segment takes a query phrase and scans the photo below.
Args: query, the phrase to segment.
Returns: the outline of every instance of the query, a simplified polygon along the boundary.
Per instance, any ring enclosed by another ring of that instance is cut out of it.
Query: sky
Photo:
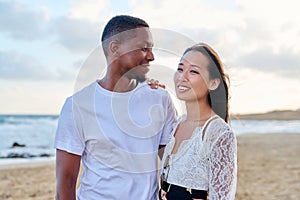
[[[67,0],[63,1],[53,0],[0,0],[0,114],[58,114],[66,98],[90,81],[97,79],[105,68],[105,63],[95,66],[97,71],[87,78],[85,83],[78,83],[85,70],[89,70],[88,62],[99,55],[95,53],[99,47],[101,34],[105,25],[111,17],[121,14],[127,14],[142,18],[149,24],[153,33],[155,60],[148,75],[167,85],[168,90],[172,93],[172,74],[176,68],[182,51],[192,43],[205,42],[214,48],[220,56],[231,81],[230,86],[230,112],[238,114],[264,112],[275,110],[300,109],[300,16],[298,12],[298,4],[296,0],[275,1],[263,0],[187,0],[183,1],[171,0]]]

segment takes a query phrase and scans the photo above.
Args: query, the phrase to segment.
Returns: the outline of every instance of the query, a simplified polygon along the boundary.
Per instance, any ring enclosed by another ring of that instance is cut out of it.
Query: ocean
[[[53,148],[53,142],[58,119],[58,116],[44,115],[0,115],[0,159],[7,158],[26,158],[47,157],[51,157],[55,156],[55,151]]]
[[[53,148],[53,142],[57,125],[58,117],[57,115],[0,115],[0,164],[6,160],[19,159],[34,159],[41,158],[46,159],[55,157],[55,151]],[[232,120],[230,123],[233,130],[237,135],[253,133],[261,134],[276,133],[282,133],[286,134],[291,133],[300,133],[300,120],[283,121],[273,120]]]

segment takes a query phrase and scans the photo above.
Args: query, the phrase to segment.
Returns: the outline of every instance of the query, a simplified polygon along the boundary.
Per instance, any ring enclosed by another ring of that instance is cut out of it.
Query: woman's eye
[[[199,72],[194,70],[189,71],[193,74],[199,74]]]

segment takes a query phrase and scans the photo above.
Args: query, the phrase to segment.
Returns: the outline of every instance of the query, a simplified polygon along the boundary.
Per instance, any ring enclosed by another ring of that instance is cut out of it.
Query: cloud
[[[99,44],[100,32],[102,28],[102,24],[99,23],[101,17],[96,17],[96,12],[100,13],[99,8],[104,9],[105,4],[103,2],[94,4],[85,4],[88,2],[77,1],[73,2],[69,12],[71,13],[67,16],[63,16],[59,18],[49,18],[49,8],[43,6],[39,13],[28,8],[30,7],[15,1],[11,2],[0,2],[0,32],[14,39],[28,41],[37,40],[41,40],[52,37],[56,39],[56,43],[64,47],[72,52],[83,53],[81,52],[88,53]],[[94,6],[93,12],[88,9]],[[91,20],[94,16],[97,20]],[[99,5],[103,3],[103,7]]]
[[[300,19],[298,5],[299,4],[297,0],[274,1],[272,2],[268,1],[254,0],[235,0],[236,4],[243,9],[243,14],[247,16],[251,16],[254,18],[259,19],[263,21],[273,21],[277,23],[273,23],[269,25],[271,26],[276,26],[284,23],[287,21],[297,21]]]
[[[265,73],[264,71],[248,68],[231,68],[229,75],[230,75],[230,92],[231,96],[230,103],[230,109],[235,113],[247,113],[264,112],[276,109],[292,109],[299,108],[300,96],[300,88],[299,86],[300,82],[299,78],[297,79],[292,79],[280,76],[270,73]]]
[[[74,80],[78,73],[79,69],[78,62],[74,63],[69,66],[59,67],[52,66],[52,68],[43,64],[37,59],[34,57],[14,51],[5,52],[0,50],[0,79],[9,80],[15,79],[16,80],[34,80],[38,81],[43,80],[47,80],[51,81],[56,80]]]
[[[54,73],[49,70],[44,66],[36,59],[30,56],[21,54],[16,52],[6,52],[0,51],[0,72],[1,70],[0,77],[2,79],[10,79],[31,80],[47,80],[56,78],[55,73]]]
[[[41,39],[47,34],[46,30],[47,20],[47,14],[45,9],[38,13],[32,11],[27,7],[19,3],[14,1],[10,2],[6,2],[0,1],[0,31],[11,37],[15,39],[24,40],[34,40]]]
[[[268,1],[228,0],[222,3],[216,0],[207,2],[195,0],[175,4],[173,0],[158,1],[132,0],[128,2],[128,8],[132,9],[132,15],[140,17],[146,20],[152,28],[164,28],[165,33],[154,33],[155,48],[165,49],[170,52],[181,54],[185,48],[195,42],[205,42],[211,45],[220,55],[225,64],[232,66],[241,66],[269,72],[288,77],[296,77],[299,73],[299,60],[297,56],[300,52],[300,46],[296,44],[299,39],[300,27],[299,23],[300,17],[293,0],[287,0],[283,2],[272,2],[272,7]],[[100,37],[105,24],[111,14],[113,2],[92,0],[85,1],[77,0],[71,2],[68,10],[55,18],[49,18],[49,14],[56,11],[48,9],[54,7],[44,7],[39,11],[31,10],[29,4],[4,1],[0,1],[0,31],[13,39],[30,41],[37,40],[47,43],[52,42],[67,49],[70,53],[78,55],[86,55],[94,50],[100,43]],[[14,66],[18,60],[7,60],[7,56],[24,60],[29,71],[33,71],[37,74],[39,66],[46,69],[38,60],[38,56],[29,56],[16,53],[1,53],[2,62],[6,57],[5,63]],[[69,69],[59,69],[52,78],[74,77]],[[288,8],[290,12],[281,12],[283,8]],[[178,38],[173,33],[183,36]],[[34,48],[35,43],[31,43],[31,48]],[[271,24],[270,21],[277,21]],[[4,76],[13,76],[8,74]]]
[[[66,17],[60,17],[62,18],[55,19],[51,21],[51,25],[50,30],[55,34],[56,38],[56,42],[66,48],[72,52],[83,53],[87,53],[93,50],[100,42],[99,37],[100,39],[100,28],[99,24],[91,22],[85,19],[73,19]]]
[[[67,12],[67,14],[58,18],[51,20],[49,28],[56,38],[56,43],[57,43],[72,52],[85,54],[90,53],[100,44],[100,38],[104,24],[103,20],[109,15],[110,9],[109,11],[110,0],[104,0],[100,1],[98,0],[74,0],[70,2],[70,7]]]
[[[280,49],[280,52],[275,52],[268,49],[258,49],[254,51],[240,56],[239,56],[237,60],[233,61],[234,64],[235,62],[235,66],[246,67],[255,69],[266,72],[270,74],[274,73],[275,74],[286,77],[291,78],[299,79],[300,75],[300,59],[298,54],[294,54],[288,49]]]
[[[82,20],[83,19],[87,20],[91,22],[97,22],[101,21],[101,17],[105,16],[104,13],[106,13],[108,9],[107,9],[109,5],[109,0],[100,0],[102,1],[96,0],[73,0],[69,3],[71,4],[70,6],[69,13],[68,17],[72,19],[78,19]]]
[[[183,4],[175,3],[171,0],[159,1],[152,1],[140,0],[138,5],[133,3],[134,13],[147,21],[151,27],[157,28],[162,27],[176,31],[188,37],[197,42],[201,41],[210,44],[220,55],[225,64],[229,64],[233,66],[243,66],[287,77],[299,77],[299,60],[297,56],[300,52],[300,46],[295,43],[299,40],[300,26],[300,16],[298,12],[295,0],[279,1],[274,2],[250,0],[228,0],[223,3],[216,1],[210,1],[208,2],[193,0]]]
[[[154,45],[154,50],[158,50],[168,52],[172,55],[176,55],[180,56],[187,47],[190,46],[195,43],[192,39],[178,32],[173,31],[165,29],[157,28],[151,28],[150,30],[152,34]]]
[[[133,4],[134,13],[148,21],[151,27],[169,27],[173,29],[177,30],[182,27],[192,29],[204,28],[207,29],[222,29],[222,28],[230,25],[235,26],[241,26],[243,22],[241,18],[237,17],[239,14],[240,9],[232,1],[228,1],[225,3],[220,3],[219,1],[209,2],[202,1],[196,0],[191,0],[186,2],[176,3],[175,4],[173,0],[155,1],[140,0],[138,4]]]

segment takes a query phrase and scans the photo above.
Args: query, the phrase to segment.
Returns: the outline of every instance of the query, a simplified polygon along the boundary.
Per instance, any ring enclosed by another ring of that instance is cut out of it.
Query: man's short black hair
[[[125,15],[119,15],[114,17],[107,23],[107,24],[104,29],[101,39],[102,42],[115,35],[128,30],[135,29],[141,27],[148,27],[149,29],[149,25],[143,20],[139,18],[131,16]]]

